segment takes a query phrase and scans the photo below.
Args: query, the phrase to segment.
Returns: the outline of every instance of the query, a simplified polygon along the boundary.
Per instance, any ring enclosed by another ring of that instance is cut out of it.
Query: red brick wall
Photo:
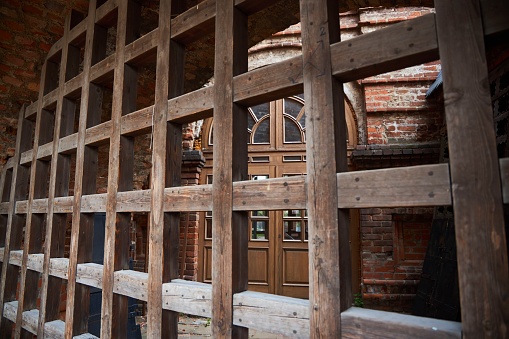
[[[367,78],[361,81],[365,91],[368,138],[368,144],[396,144],[437,141],[442,123],[442,105],[435,99],[430,101],[425,99],[426,92],[437,76],[440,70],[440,63],[438,61],[412,67]],[[434,9],[417,7],[387,9],[383,8],[361,10],[359,24],[363,33],[379,29],[391,24],[410,19],[432,12]]]
[[[439,60],[426,64],[416,66],[363,79],[360,82],[364,90],[366,108],[367,146],[358,146],[354,153],[354,162],[358,169],[368,169],[434,163],[438,161],[438,148],[443,121],[443,105],[438,95],[428,100],[424,97],[428,89],[435,80],[440,70]],[[419,281],[430,232],[433,208],[374,208],[361,210],[361,233],[362,289],[365,306],[369,308],[406,312],[411,312],[413,302]],[[372,8],[359,11],[359,24],[362,33],[370,32],[404,20],[411,19],[432,12],[430,8]]]
[[[17,117],[22,104],[36,101],[38,96],[40,76],[42,65],[50,48],[56,40],[63,35],[64,17],[73,9],[83,12],[88,10],[88,0],[59,0],[49,3],[43,0],[24,1],[20,0],[1,0],[0,5],[0,170],[8,158],[13,156],[16,135]]]
[[[378,309],[406,312],[411,312],[412,306],[420,276],[430,234],[433,208],[374,208],[361,210],[362,286],[364,302],[366,307]]]

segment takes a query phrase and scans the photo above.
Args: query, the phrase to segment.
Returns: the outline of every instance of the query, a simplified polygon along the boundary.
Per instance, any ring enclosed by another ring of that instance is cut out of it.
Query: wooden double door
[[[308,228],[307,213],[305,209],[299,210],[262,211],[250,211],[248,225],[250,229],[248,247],[248,266],[249,290],[308,299]],[[212,219],[211,212],[206,212],[200,217],[199,262],[199,268],[198,277],[200,281],[211,282],[212,230]],[[249,167],[249,175],[251,180],[264,180],[270,178],[300,175],[305,174],[305,162],[281,162],[277,165],[251,163]],[[208,183],[212,183],[211,169],[204,168],[204,174]],[[358,229],[358,220],[355,216],[351,228]],[[358,263],[355,273],[358,274]]]

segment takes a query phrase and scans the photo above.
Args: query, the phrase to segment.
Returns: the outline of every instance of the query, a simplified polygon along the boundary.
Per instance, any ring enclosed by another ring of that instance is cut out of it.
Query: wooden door
[[[268,211],[262,210],[249,212],[248,225],[250,229],[248,245],[248,282],[250,290],[307,299],[309,286],[308,273],[308,234],[307,213],[305,209],[290,209],[292,210]],[[249,176],[251,180],[261,180],[278,177],[287,177],[305,174],[305,162],[291,162],[275,161],[270,163],[251,163],[249,167]],[[201,218],[199,261],[198,280],[211,283],[212,225],[212,216],[210,212],[204,212]],[[352,255],[352,272],[354,292],[358,292],[360,279],[359,219],[357,210],[351,210],[350,240]],[[209,169],[205,168],[202,173],[206,183],[212,183],[212,176]]]
[[[250,290],[268,293],[275,293],[275,273],[274,264],[275,260],[276,226],[276,211],[258,210],[260,211],[249,211],[248,225],[244,226],[250,228],[248,244],[248,261],[249,265],[248,282]],[[212,250],[212,217],[211,212],[206,212],[202,214],[204,221],[201,225],[199,244],[200,244],[199,259],[199,269],[198,276],[199,280],[206,282],[211,282],[212,262],[211,258]],[[249,167],[249,176],[251,180],[262,180],[275,177],[275,166],[263,165]],[[209,184],[213,181],[212,175],[208,173],[208,169],[204,169],[204,173]]]
[[[277,242],[276,247],[277,259],[275,263],[276,279],[277,279],[276,290],[276,294],[307,299],[309,283],[308,274],[308,235],[307,212],[305,209],[291,209],[291,210],[276,211],[277,221]],[[278,167],[278,177],[286,177],[305,174],[305,163],[300,163],[289,166],[284,166]]]

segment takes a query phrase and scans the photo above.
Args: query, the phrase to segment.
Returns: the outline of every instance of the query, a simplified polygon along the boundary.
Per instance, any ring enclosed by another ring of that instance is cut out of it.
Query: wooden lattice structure
[[[211,317],[214,337],[247,337],[248,327],[293,337],[469,337],[507,337],[509,332],[509,279],[502,204],[509,201],[508,159],[497,159],[483,37],[509,29],[507,2],[503,1],[436,1],[436,13],[405,22],[340,43],[337,1],[300,0],[303,56],[247,72],[247,17],[273,3],[268,0],[208,0],[184,12],[169,1],[160,1],[158,28],[139,38],[134,34],[140,13],[136,0],[109,0],[99,6],[92,0],[85,20],[75,24],[74,15],[67,18],[64,36],[52,48],[43,67],[39,100],[20,111],[15,157],[10,159],[1,177],[2,198],[0,206],[2,270],[0,292],[2,337],[14,336],[75,337],[87,332],[89,287],[102,288],[101,338],[125,338],[128,296],[147,301],[149,338],[176,337],[178,312]],[[453,203],[456,221],[462,324],[352,307],[347,208],[449,205]],[[438,59],[442,61],[450,157],[449,164],[346,173],[346,142],[341,83]],[[310,301],[246,291],[247,279],[246,210],[309,209]],[[247,180],[246,107],[304,91],[307,110],[307,176],[251,182]],[[178,280],[178,234],[179,212],[208,210],[213,212],[213,285]],[[214,185],[180,188],[181,124],[212,116],[215,120]],[[215,85],[185,94],[183,88],[185,45],[215,27]],[[130,212],[150,212],[149,257],[148,274],[128,270],[128,225]],[[133,136],[151,132],[153,140],[151,185],[149,190],[133,191]],[[148,61],[156,63],[155,105],[136,111],[136,66]],[[104,265],[90,264],[93,213],[106,211]],[[96,194],[97,146],[109,143],[108,193]],[[104,83],[113,84],[111,120],[99,121]],[[69,259],[63,256],[66,218],[73,219]],[[116,26],[115,53],[106,54],[107,28]],[[67,289],[65,322],[59,319],[60,289],[65,282]],[[71,160],[76,162],[73,195],[69,195]],[[74,115],[79,106],[78,130],[74,131]]]

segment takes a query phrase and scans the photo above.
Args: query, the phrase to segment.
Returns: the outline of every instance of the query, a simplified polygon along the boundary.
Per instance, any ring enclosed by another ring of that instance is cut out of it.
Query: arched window
[[[248,108],[248,131],[247,142],[249,145],[249,151],[279,151],[283,150],[294,151],[300,150],[305,151],[306,135],[306,114],[303,94],[297,95],[274,101],[253,106]],[[348,146],[352,147],[356,144],[357,138],[357,134],[354,117],[349,105],[345,101],[346,120],[348,132]],[[208,151],[212,151],[213,141],[213,118],[205,121],[202,147],[204,152]]]

